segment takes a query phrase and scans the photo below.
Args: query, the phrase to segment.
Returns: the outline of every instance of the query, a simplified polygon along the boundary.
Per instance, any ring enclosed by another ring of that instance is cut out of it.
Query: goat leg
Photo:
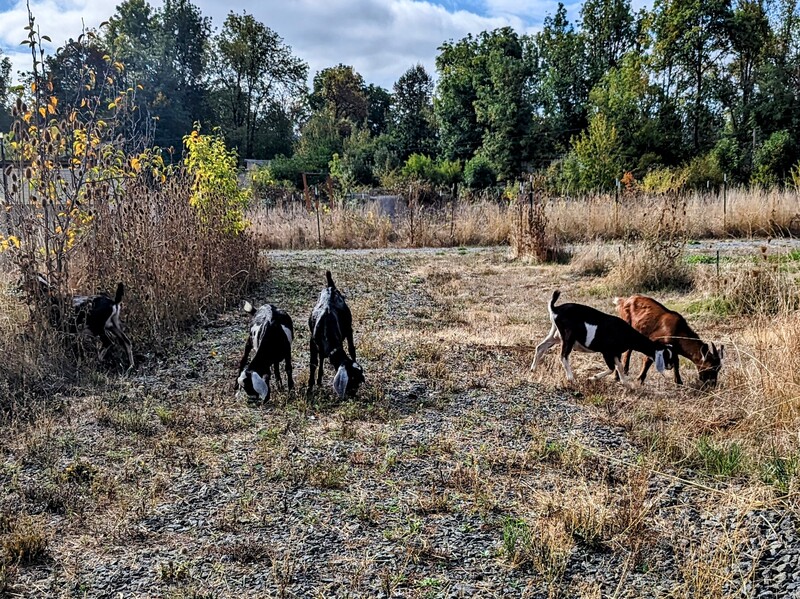
[[[315,380],[315,373],[318,366],[318,351],[315,343],[312,338],[310,342],[310,372],[308,384],[308,388],[310,391],[314,384]]]
[[[279,366],[279,362],[275,362],[273,367],[277,386],[279,390],[283,391],[283,384],[280,373]]]
[[[638,378],[641,384],[644,384],[647,374],[649,370],[653,363],[653,360],[649,357],[645,357],[642,370]]]
[[[242,371],[245,367],[247,363],[250,351],[252,350],[253,345],[252,340],[252,336],[248,335],[243,357],[241,358],[237,372],[237,377]],[[233,390],[238,390],[239,386],[238,377],[236,382]]]
[[[352,331],[347,336],[348,349],[350,356],[353,361],[357,361],[356,358],[356,351],[354,343]]]
[[[291,355],[285,361],[285,368],[287,377],[288,391],[292,391],[294,387],[292,368]]]

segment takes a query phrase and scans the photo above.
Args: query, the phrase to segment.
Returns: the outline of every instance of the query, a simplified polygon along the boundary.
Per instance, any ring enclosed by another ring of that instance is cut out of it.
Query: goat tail
[[[330,271],[326,271],[327,286],[331,288],[336,288],[335,282],[333,280],[332,275]]]
[[[554,323],[555,315],[555,302],[559,299],[560,295],[560,290],[555,290],[552,295],[550,301],[548,305],[548,311],[551,319]]]
[[[122,282],[119,282],[116,291],[114,303],[117,305],[120,304],[123,298],[124,292],[124,286]]]
[[[560,290],[555,290],[552,295],[549,305],[550,310],[552,311],[554,310],[556,301],[558,300],[561,294]]]

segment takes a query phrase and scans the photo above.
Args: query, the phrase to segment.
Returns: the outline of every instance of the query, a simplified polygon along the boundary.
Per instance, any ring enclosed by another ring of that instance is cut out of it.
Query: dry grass
[[[475,203],[462,202],[439,208],[412,204],[412,208],[400,203],[394,216],[390,217],[378,201],[369,201],[365,203],[322,205],[318,214],[316,210],[307,211],[301,202],[282,202],[273,207],[260,207],[250,212],[251,230],[260,247],[275,249],[340,248],[433,247],[499,245],[507,243],[513,226],[509,218],[507,207],[502,204],[486,201]]]
[[[602,363],[596,355],[573,355],[577,384],[568,387],[554,349],[534,376],[527,371],[533,348],[550,327],[545,305],[554,287],[563,290],[565,298],[612,311],[607,280],[569,266],[511,261],[500,249],[357,253],[335,252],[274,252],[269,281],[257,299],[285,307],[299,324],[314,301],[326,268],[333,269],[353,311],[358,351],[369,381],[356,400],[338,403],[325,388],[307,397],[307,332],[299,325],[295,347],[296,392],[276,394],[274,403],[254,406],[231,391],[247,318],[227,313],[180,348],[127,379],[102,378],[69,392],[33,418],[4,427],[0,480],[8,490],[4,507],[46,540],[46,556],[33,567],[8,559],[7,583],[15,593],[52,573],[69,584],[51,594],[66,597],[78,587],[88,596],[101,595],[106,573],[127,593],[130,578],[162,596],[243,596],[253,592],[276,596],[373,596],[381,592],[416,597],[456,594],[469,585],[477,596],[636,596],[657,586],[675,596],[723,596],[755,575],[731,570],[753,532],[739,521],[763,508],[797,512],[800,391],[800,322],[793,312],[757,316],[684,309],[724,284],[705,264],[691,264],[702,291],[660,293],[657,298],[684,311],[703,338],[727,344],[720,388],[709,394],[691,388],[697,377],[692,366],[684,367],[685,389],[653,373],[643,390],[627,391],[611,380],[588,382]],[[705,525],[697,514],[710,514],[720,526]],[[586,251],[596,257],[609,250],[596,246]],[[729,268],[751,265],[738,257]],[[0,536],[10,528],[0,517]]]
[[[410,210],[401,199],[396,213],[383,207],[376,201],[323,204],[317,220],[317,211],[306,211],[302,202],[281,201],[271,207],[259,207],[251,212],[250,219],[260,247],[277,249],[334,248],[431,247],[473,245],[496,245],[516,242],[522,250],[534,241],[521,225],[534,218],[534,230],[544,227],[542,234],[550,251],[557,251],[562,243],[584,242],[590,239],[646,239],[655,219],[667,208],[673,216],[674,232],[684,239],[800,235],[800,201],[796,191],[770,191],[735,189],[727,193],[727,214],[723,216],[723,199],[721,195],[655,196],[623,196],[617,205],[612,196],[593,196],[582,198],[548,198],[541,205],[541,214],[527,210],[527,196],[513,200],[462,199],[454,204],[420,206],[414,201]]]

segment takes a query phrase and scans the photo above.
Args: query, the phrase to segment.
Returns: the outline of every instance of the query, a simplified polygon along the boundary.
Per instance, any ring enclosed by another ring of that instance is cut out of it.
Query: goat
[[[89,296],[73,296],[65,300],[59,295],[42,275],[36,275],[40,293],[49,303],[50,313],[50,323],[56,328],[60,328],[66,324],[66,330],[76,336],[80,331],[88,329],[92,335],[100,339],[102,346],[98,353],[98,360],[102,362],[113,344],[117,343],[123,347],[127,355],[129,363],[129,370],[134,368],[134,361],[132,343],[123,330],[120,319],[121,305],[124,294],[124,284],[119,282],[113,299],[105,293]],[[70,307],[65,324],[62,311],[65,306]]]
[[[323,368],[325,357],[329,360],[336,370],[333,382],[334,389],[339,397],[343,398],[347,395],[354,395],[365,380],[363,369],[356,361],[356,352],[353,339],[352,318],[350,310],[332,278],[330,271],[326,271],[327,286],[320,294],[319,298],[309,317],[310,341],[310,366],[309,389],[313,388],[316,370],[318,386],[322,384]],[[348,343],[349,357],[343,348],[344,339]]]
[[[672,349],[669,345],[656,341],[652,341],[640,333],[619,317],[607,314],[585,305],[570,303],[554,306],[560,295],[560,291],[554,291],[548,306],[552,326],[548,336],[538,345],[530,370],[535,370],[542,356],[560,339],[561,343],[561,359],[568,381],[574,383],[574,376],[569,363],[569,356],[573,349],[586,352],[597,352],[602,354],[609,370],[593,375],[590,380],[597,380],[617,371],[620,381],[628,387],[623,372],[621,357],[624,352],[632,350],[642,353],[653,359],[659,372],[672,367],[675,357]]]
[[[249,397],[257,397],[264,402],[270,399],[270,367],[274,368],[275,377],[279,388],[283,388],[279,367],[280,361],[285,361],[288,389],[292,390],[294,386],[292,374],[291,347],[294,335],[293,323],[288,313],[269,304],[261,306],[257,312],[250,303],[246,302],[244,308],[246,313],[253,315],[243,356],[238,369],[239,374],[234,389],[242,388]],[[249,355],[252,350],[256,352],[248,365]]]
[[[717,349],[713,342],[709,345],[701,340],[688,324],[684,317],[678,313],[667,308],[652,298],[641,295],[633,295],[626,298],[614,298],[614,303],[620,316],[635,329],[652,340],[671,344],[678,355],[686,357],[696,365],[701,384],[712,388],[716,386],[724,352],[724,344]],[[642,384],[653,361],[646,357],[639,378]],[[681,385],[682,381],[677,358],[674,367],[674,376],[676,384]],[[631,356],[629,351],[625,359],[624,372],[628,374]]]

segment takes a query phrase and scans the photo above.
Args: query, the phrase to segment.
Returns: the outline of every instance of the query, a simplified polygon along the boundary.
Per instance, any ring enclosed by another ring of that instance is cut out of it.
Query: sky
[[[421,62],[432,75],[438,47],[445,41],[461,39],[468,34],[510,25],[521,34],[537,31],[545,17],[554,14],[558,0],[240,0],[234,4],[217,0],[193,0],[205,16],[212,17],[212,27],[218,30],[232,8],[238,13],[245,11],[278,33],[293,48],[293,53],[309,63],[310,79],[320,69],[340,63],[351,65],[362,75],[367,83],[375,83],[391,90],[393,83],[411,66]],[[106,0],[29,0],[41,33],[52,38],[51,52],[66,41],[79,35],[83,27],[94,28],[111,16],[117,3]],[[14,70],[30,67],[30,53],[18,43],[24,39],[27,16],[25,1],[0,0],[0,49],[13,60]],[[581,4],[565,1],[571,20],[578,18]],[[154,7],[161,6],[161,0],[149,0]]]

